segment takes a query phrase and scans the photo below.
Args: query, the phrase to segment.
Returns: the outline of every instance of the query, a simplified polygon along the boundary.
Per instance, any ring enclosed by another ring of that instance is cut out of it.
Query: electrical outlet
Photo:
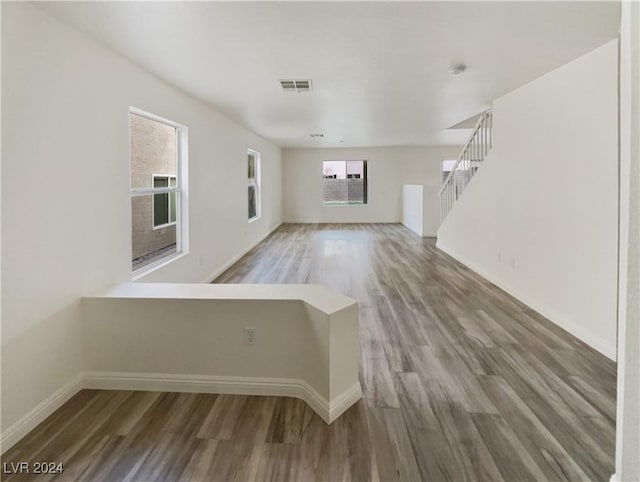
[[[516,267],[516,260],[515,258],[511,258],[511,265],[512,269],[515,269]]]
[[[502,257],[501,253],[498,253],[497,256],[498,263],[501,263]]]
[[[255,343],[256,337],[256,329],[253,327],[245,327],[244,329],[244,333],[245,343],[249,345],[253,345]]]

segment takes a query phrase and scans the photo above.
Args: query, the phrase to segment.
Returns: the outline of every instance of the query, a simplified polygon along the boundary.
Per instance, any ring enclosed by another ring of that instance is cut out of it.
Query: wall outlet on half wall
[[[256,337],[256,329],[253,327],[245,327],[244,330],[244,335],[245,343],[249,345],[253,345],[255,343]]]

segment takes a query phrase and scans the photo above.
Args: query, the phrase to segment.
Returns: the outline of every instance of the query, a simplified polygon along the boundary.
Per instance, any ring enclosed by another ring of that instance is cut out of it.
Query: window
[[[248,150],[248,220],[251,221],[258,219],[261,213],[260,173],[260,153],[252,150]]]
[[[154,195],[153,208],[153,229],[159,229],[176,224],[177,192],[163,193]],[[165,188],[169,187],[173,188],[177,187],[176,175],[161,175],[153,174],[153,188]]]
[[[443,160],[442,163],[443,183],[447,178],[450,172],[454,167],[457,161],[458,160]]]
[[[184,220],[186,212],[184,182],[186,170],[186,127],[177,124],[148,113],[130,108],[130,155],[132,242],[132,268],[134,272],[142,273],[186,251],[185,242],[186,235]]]
[[[349,161],[323,161],[323,204],[327,205],[368,204],[367,160],[351,160]]]

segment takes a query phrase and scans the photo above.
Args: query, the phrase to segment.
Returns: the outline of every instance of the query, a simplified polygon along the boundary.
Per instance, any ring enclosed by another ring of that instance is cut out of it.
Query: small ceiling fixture
[[[457,64],[450,67],[449,69],[449,73],[454,76],[460,75],[466,71],[466,65],[461,63],[462,64]]]
[[[324,134],[318,133],[314,133],[310,134],[310,137],[313,138],[323,138],[324,136]]]
[[[286,92],[295,92],[299,93],[306,92],[310,92],[312,89],[312,81],[309,79],[304,80],[292,79],[281,79],[279,81],[283,91]]]

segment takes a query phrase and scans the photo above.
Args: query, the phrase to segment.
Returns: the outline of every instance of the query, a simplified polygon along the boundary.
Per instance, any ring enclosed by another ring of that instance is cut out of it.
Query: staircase
[[[479,169],[492,146],[492,113],[490,110],[483,113],[478,120],[471,134],[469,139],[462,150],[454,166],[445,180],[439,194],[440,200],[440,204],[441,224],[457,201],[475,173]]]

